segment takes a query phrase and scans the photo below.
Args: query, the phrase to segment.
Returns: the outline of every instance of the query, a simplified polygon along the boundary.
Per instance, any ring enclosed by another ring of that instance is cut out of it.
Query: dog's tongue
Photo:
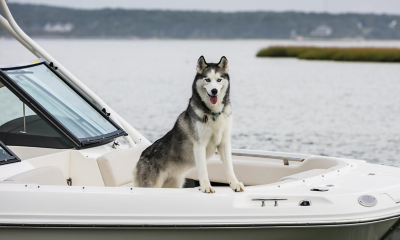
[[[216,104],[218,100],[218,97],[216,96],[210,96],[210,101],[212,104]]]

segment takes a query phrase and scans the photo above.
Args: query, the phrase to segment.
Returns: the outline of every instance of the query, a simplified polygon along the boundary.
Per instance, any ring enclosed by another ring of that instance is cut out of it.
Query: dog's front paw
[[[200,189],[203,193],[215,193],[215,191],[213,187],[209,184],[203,186],[201,186]]]
[[[230,187],[236,192],[244,192],[244,186],[242,182],[235,181],[237,182],[232,182],[230,183]]]

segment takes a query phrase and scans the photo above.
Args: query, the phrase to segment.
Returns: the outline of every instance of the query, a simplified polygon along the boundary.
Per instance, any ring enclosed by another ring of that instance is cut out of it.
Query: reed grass
[[[357,47],[348,47],[344,48],[334,47],[314,47],[292,46],[272,46],[261,50],[257,53],[257,57],[294,57],[299,59],[316,60],[350,61],[371,62],[400,62],[400,48],[381,48],[365,47],[361,48]]]

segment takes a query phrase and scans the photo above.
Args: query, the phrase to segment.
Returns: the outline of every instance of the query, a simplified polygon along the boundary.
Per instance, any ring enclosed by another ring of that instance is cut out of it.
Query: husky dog
[[[171,188],[181,188],[184,183],[186,173],[194,167],[197,167],[198,177],[200,184],[200,191],[207,193],[214,193],[215,191],[211,185],[208,176],[206,160],[213,156],[217,148],[223,164],[231,187],[235,192],[240,192],[244,191],[244,185],[236,179],[233,169],[231,155],[231,144],[230,140],[232,119],[232,111],[229,97],[230,83],[230,79],[228,73],[228,62],[226,58],[222,57],[219,63],[207,63],[202,55],[198,60],[197,65],[197,72],[192,87],[192,96],[189,101],[189,104],[186,110],[180,114],[172,130],[143,151],[134,171],[134,185],[138,187]]]

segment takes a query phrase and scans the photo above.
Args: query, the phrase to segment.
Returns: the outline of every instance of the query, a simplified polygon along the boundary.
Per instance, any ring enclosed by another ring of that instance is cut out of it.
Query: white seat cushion
[[[67,185],[67,183],[63,173],[60,168],[52,166],[47,166],[49,167],[43,167],[31,170],[17,174],[6,179],[3,181],[7,181],[19,183],[33,183],[41,185]]]
[[[133,148],[125,149],[112,152],[104,155],[98,158],[97,161],[105,186],[112,187],[128,186],[132,186],[133,178],[133,171],[136,166],[137,161],[138,161],[143,150],[144,150],[150,145],[143,145]]]

